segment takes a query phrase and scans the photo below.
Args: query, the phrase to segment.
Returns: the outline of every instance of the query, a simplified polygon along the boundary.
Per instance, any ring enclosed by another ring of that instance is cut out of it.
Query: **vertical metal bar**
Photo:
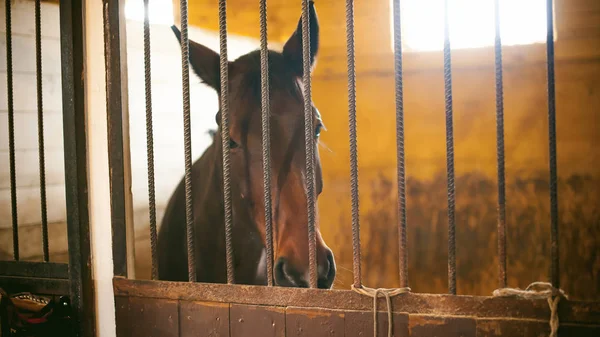
[[[359,289],[362,285],[361,278],[361,258],[360,235],[359,208],[358,165],[357,142],[356,103],[355,47],[354,40],[354,0],[346,0],[346,27],[347,49],[348,99],[350,158],[350,171],[351,187],[352,209],[352,225],[353,247],[353,261],[354,287]]]
[[[222,152],[223,168],[223,185],[225,220],[226,256],[227,272],[227,282],[232,285],[235,282],[232,240],[232,213],[231,198],[230,175],[230,161],[229,142],[230,138],[229,131],[229,96],[227,42],[227,33],[226,0],[219,0],[219,30],[220,52],[220,79],[221,91],[220,95],[221,123]]]
[[[547,48],[547,69],[548,101],[549,146],[550,193],[551,221],[551,282],[554,287],[560,288],[559,259],[558,224],[558,206],[557,183],[556,134],[556,118],[555,95],[554,49],[554,34],[553,11],[553,0],[546,0],[547,12],[547,38],[546,42]]]
[[[453,129],[452,85],[451,60],[450,32],[449,25],[449,0],[445,0],[444,11],[444,69],[445,91],[446,136],[447,174],[448,217],[448,286],[450,294],[456,294],[456,272],[455,243],[455,187]]]
[[[149,0],[144,0],[144,57],[145,77],[146,121],[147,149],[148,177],[149,209],[150,238],[151,244],[151,276],[154,281],[158,278],[157,234],[156,218],[155,184],[154,161],[153,128],[152,115],[152,100],[151,77],[151,59],[149,13]]]
[[[196,282],[195,256],[193,218],[192,192],[191,171],[192,167],[191,152],[191,125],[189,87],[189,49],[188,26],[188,4],[187,0],[180,0],[181,22],[181,38],[182,60],[182,79],[183,101],[184,136],[185,158],[185,198],[186,220],[187,251],[188,267],[188,274],[189,282]]]
[[[267,35],[267,0],[260,0],[259,8],[260,14],[260,35],[261,77],[261,96],[262,118],[262,141],[264,196],[265,227],[266,241],[267,285],[273,286],[273,236],[272,217],[271,194],[271,173],[270,150],[270,109],[269,86],[268,52]]]
[[[40,184],[41,216],[42,230],[43,260],[48,263],[49,260],[48,230],[47,215],[46,188],[45,175],[45,160],[44,137],[43,114],[42,72],[41,34],[41,0],[35,0],[35,30],[36,52],[36,76],[37,84],[38,136],[39,158]]]
[[[504,141],[504,117],[503,94],[503,78],[502,55],[502,47],[500,25],[500,13],[499,0],[495,0],[495,62],[496,96],[496,110],[497,154],[498,194],[498,207],[497,238],[499,262],[498,261],[499,273],[499,288],[504,288],[507,286],[506,263],[506,226],[505,183],[505,164]]]
[[[127,277],[127,247],[126,214],[125,167],[123,135],[123,112],[122,89],[120,24],[119,15],[119,0],[103,0],[104,10],[104,44],[106,76],[107,121],[108,136],[111,214],[114,275],[118,276]]]
[[[61,64],[65,176],[65,187],[69,259],[69,273],[70,297],[74,312],[74,322],[73,327],[76,336],[95,336],[95,315],[90,314],[94,309],[94,297],[91,267],[90,234],[88,200],[86,127],[85,93],[84,70],[84,36],[83,5],[82,1],[62,0],[60,4]]]
[[[305,126],[306,167],[308,228],[309,264],[309,284],[311,288],[317,288],[317,269],[316,246],[315,215],[315,196],[314,173],[314,139],[311,82],[310,45],[309,4],[309,0],[302,0],[302,36],[303,58],[303,75]]]
[[[396,106],[396,138],[397,152],[398,208],[399,234],[399,263],[400,287],[408,287],[408,261],[407,238],[406,201],[405,161],[404,140],[404,117],[403,94],[402,48],[401,29],[401,15],[400,0],[393,0],[394,29],[395,82]]]
[[[19,247],[18,224],[18,212],[17,205],[16,182],[15,155],[14,122],[13,80],[12,53],[12,45],[11,0],[6,0],[5,5],[6,37],[6,51],[7,73],[7,89],[8,111],[8,124],[9,146],[9,151],[10,183],[12,224],[13,242],[13,257],[17,262],[19,259]]]

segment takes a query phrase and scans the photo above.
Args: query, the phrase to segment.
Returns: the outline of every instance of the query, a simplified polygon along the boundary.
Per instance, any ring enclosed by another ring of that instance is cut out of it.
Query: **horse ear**
[[[288,64],[298,76],[303,76],[303,68],[302,19],[300,17],[296,30],[284,45],[283,54]],[[309,17],[310,39],[310,62],[311,72],[314,65],[319,46],[319,25],[317,16],[313,1],[309,1]]]
[[[191,40],[189,40],[189,59],[191,67],[196,74],[203,82],[218,92],[220,91],[219,54],[212,50],[202,45]],[[174,24],[171,27],[180,45],[181,45],[181,34],[178,28]]]

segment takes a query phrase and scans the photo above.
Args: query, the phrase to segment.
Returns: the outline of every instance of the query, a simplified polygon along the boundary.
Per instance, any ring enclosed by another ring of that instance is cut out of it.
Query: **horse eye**
[[[235,141],[230,138],[229,143],[229,145],[230,149],[234,149],[238,147],[238,145]]]
[[[318,138],[320,135],[322,127],[323,127],[322,124],[319,123],[316,128],[315,132],[315,136]]]

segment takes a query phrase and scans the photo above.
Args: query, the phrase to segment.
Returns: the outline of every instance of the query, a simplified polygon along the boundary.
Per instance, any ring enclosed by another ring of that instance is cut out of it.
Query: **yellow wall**
[[[600,153],[596,148],[600,143],[600,2],[592,0],[557,0],[556,82],[562,287],[576,298],[600,298],[600,171]],[[398,255],[397,251],[395,109],[393,59],[390,37],[388,0],[356,1],[357,101],[363,279],[367,286],[398,286]],[[509,285],[524,287],[532,281],[547,279],[550,253],[548,167],[548,138],[545,45],[504,47],[504,71]],[[489,294],[497,287],[496,224],[496,158],[494,64],[493,49],[488,48],[453,52],[453,82],[455,150],[458,290],[460,294]],[[405,54],[404,93],[410,287],[417,292],[446,292],[447,214],[443,61],[441,52]],[[316,1],[321,27],[321,52],[313,82],[313,98],[323,117],[328,130],[322,136],[321,156],[324,169],[325,189],[319,201],[322,234],[336,255],[339,267],[337,287],[348,288],[352,281],[351,233],[344,1]],[[284,42],[294,28],[301,13],[297,2],[271,1],[269,9],[270,39]],[[258,5],[246,0],[229,1],[229,31],[254,36],[258,34]],[[190,24],[217,29],[216,8],[203,0],[190,0]],[[244,11],[231,15],[238,8]]]

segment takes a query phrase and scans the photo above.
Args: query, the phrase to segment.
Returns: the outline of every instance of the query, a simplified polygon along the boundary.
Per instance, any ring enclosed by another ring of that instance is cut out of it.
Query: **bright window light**
[[[172,0],[149,0],[149,20],[151,24],[160,24],[171,25],[173,22],[173,7]],[[127,20],[144,21],[144,0],[127,0],[125,6],[125,17]]]
[[[456,49],[477,48],[494,46],[495,26],[494,0],[449,0],[449,20],[451,48]],[[444,36],[444,0],[402,0],[401,5],[401,16],[403,48],[407,51],[436,51],[443,50]],[[546,41],[546,0],[500,0],[500,25],[502,45],[519,45],[541,43]],[[392,38],[392,49],[393,47],[393,0],[390,0],[390,10]]]

